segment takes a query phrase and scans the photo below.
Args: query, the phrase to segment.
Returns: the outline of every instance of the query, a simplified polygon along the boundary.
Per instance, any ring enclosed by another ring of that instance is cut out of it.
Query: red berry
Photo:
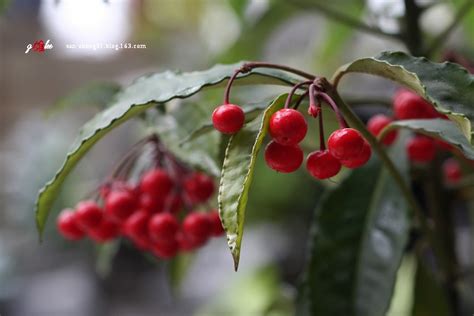
[[[454,146],[445,141],[438,139],[434,139],[434,141],[438,149],[447,151],[451,151],[455,149]]]
[[[95,228],[99,226],[103,218],[103,213],[102,209],[98,206],[96,202],[92,201],[81,201],[76,207],[76,214],[77,222],[82,228],[86,230],[90,230]]]
[[[153,213],[162,212],[164,209],[164,202],[161,197],[157,196],[153,196],[149,194],[145,193],[141,193],[139,199],[139,208],[145,210],[149,213]]]
[[[177,235],[177,239],[179,246],[180,250],[185,252],[192,251],[201,246],[208,240],[206,239],[198,240],[194,238],[193,238],[183,231],[180,231]]]
[[[266,147],[265,152],[265,160],[268,166],[274,170],[285,173],[290,173],[295,171],[299,168],[303,161],[303,152],[298,145],[288,146],[282,145],[272,140]]]
[[[210,198],[214,192],[215,188],[213,179],[205,174],[200,172],[196,172],[191,175],[185,179],[184,184],[183,184],[186,195],[192,203],[197,203],[204,202]]]
[[[270,134],[274,140],[280,144],[285,145],[296,145],[301,142],[304,138],[307,132],[307,125],[306,121],[304,117],[299,111],[292,109],[281,109],[273,114],[270,120],[269,126],[269,130]]]
[[[220,219],[219,214],[216,210],[212,210],[212,211],[208,213],[208,217],[210,222],[211,222],[211,235],[217,237],[223,235],[225,232]]]
[[[425,136],[415,136],[408,141],[406,145],[407,150],[408,154],[410,160],[414,162],[424,163],[432,161],[434,159],[436,152],[436,148],[435,143],[432,139]]]
[[[93,240],[99,243],[101,243],[109,241],[119,236],[120,232],[120,228],[118,224],[115,222],[108,219],[104,218],[101,222],[99,226],[89,231],[88,232],[89,237]]]
[[[176,239],[172,239],[172,240],[165,242],[159,242],[152,244],[152,251],[156,256],[164,259],[168,259],[174,257],[178,253],[179,249],[179,244],[177,240]]]
[[[196,212],[192,212],[187,215],[184,219],[182,224],[182,228],[185,234],[191,238],[197,241],[203,241],[207,240],[210,236],[212,232],[213,227],[211,222],[208,216],[204,213]]]
[[[238,132],[242,127],[244,123],[245,119],[245,115],[243,111],[239,106],[231,104],[223,104],[215,109],[212,115],[213,124],[216,129],[222,133],[227,134],[233,134]]]
[[[125,235],[134,240],[139,240],[144,242],[148,242],[149,238],[148,232],[149,214],[144,210],[138,210],[129,217],[127,219],[124,223],[123,230]]]
[[[156,214],[151,217],[148,226],[148,231],[150,238],[154,241],[159,241],[166,242],[174,239],[176,234],[179,230],[179,224],[175,216],[174,216],[169,213],[159,213],[161,214]]]
[[[455,184],[459,182],[461,180],[462,176],[462,172],[461,167],[458,161],[452,158],[448,158],[443,164],[443,171],[445,182],[451,184]]]
[[[134,212],[138,205],[137,196],[131,192],[127,190],[121,191],[114,191],[110,193],[105,201],[105,209],[108,215],[115,220],[120,222],[125,220]]]
[[[78,240],[84,237],[85,233],[77,223],[77,215],[74,211],[69,209],[64,209],[59,215],[57,219],[57,226],[60,233],[66,238],[72,240]]]
[[[174,185],[173,181],[169,175],[165,170],[159,168],[147,172],[143,176],[141,181],[140,186],[141,191],[151,195],[151,196],[163,199],[164,200],[166,196],[170,193]]]
[[[356,130],[352,128],[343,128],[333,132],[330,136],[328,140],[328,149],[332,156],[340,160],[350,160],[354,157],[358,157],[364,147],[365,141],[361,134]]]
[[[321,150],[312,152],[308,155],[307,160],[306,167],[312,176],[318,179],[326,179],[334,176],[338,174],[341,168],[341,163],[335,158],[330,154],[328,150]]]
[[[391,118],[382,114],[379,114],[374,116],[368,121],[367,126],[368,130],[375,136],[378,136],[383,129],[393,121]],[[383,138],[382,143],[386,145],[391,145],[395,140],[397,136],[398,132],[399,131],[393,130],[392,130]]]
[[[434,118],[438,117],[438,113],[433,106],[420,96],[413,92],[406,90],[402,89],[395,94],[393,102],[394,114],[399,119],[421,119]]]
[[[362,151],[356,156],[349,158],[351,159],[342,160],[340,161],[342,165],[348,168],[352,169],[360,167],[365,164],[370,160],[371,154],[371,148],[367,141],[364,140],[364,143]]]
[[[165,211],[167,211],[174,214],[178,213],[182,208],[183,206],[183,201],[181,195],[177,193],[173,193],[175,194],[170,195],[167,200],[165,204]]]

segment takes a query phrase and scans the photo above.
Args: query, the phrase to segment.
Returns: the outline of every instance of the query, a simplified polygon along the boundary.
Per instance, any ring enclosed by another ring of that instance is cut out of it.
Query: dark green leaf
[[[456,64],[447,62],[441,63],[434,63],[422,57],[413,57],[401,52],[385,52],[376,57],[359,59],[340,68],[333,77],[334,84],[337,85],[340,79],[347,73],[364,73],[376,75],[395,81],[413,90],[431,102],[439,112],[445,113],[449,118],[457,123],[470,143],[474,119],[474,76],[470,75],[467,70]]]
[[[428,119],[424,120],[405,120],[395,121],[385,128],[388,130],[396,128],[405,128],[443,140],[453,145],[462,151],[467,158],[474,159],[474,149],[455,123],[449,120],[435,119]]]
[[[414,298],[414,302],[412,316],[448,316],[452,315],[446,295],[439,283],[435,278],[432,272],[424,263],[418,263],[416,272]]]
[[[266,134],[271,115],[283,106],[287,95],[282,95],[277,98],[265,111],[254,120],[245,125],[239,132],[230,138],[226,151],[222,170],[218,197],[219,211],[221,219],[227,235],[228,244],[234,260],[235,270],[238,268],[245,216],[245,211],[248,198],[248,194],[252,180],[256,159]]]
[[[367,165],[354,171],[336,188],[327,192],[319,205],[315,214],[309,265],[307,275],[307,293],[312,315],[325,315],[341,316],[345,315],[376,316],[384,315],[390,302],[396,277],[396,273],[399,266],[408,235],[409,222],[406,202],[403,198],[397,184],[375,156]],[[399,149],[403,145],[400,140],[395,147],[391,149],[391,155],[400,172],[407,176],[407,162],[404,150]]]
[[[62,98],[55,103],[52,107],[47,110],[48,115],[54,114],[68,108],[73,108],[81,106],[88,106],[95,107],[101,110],[107,107],[111,102],[120,89],[120,85],[109,82],[92,82],[71,92],[68,96]]]
[[[153,107],[176,98],[188,98],[206,87],[223,85],[225,80],[230,77],[242,63],[230,65],[217,65],[209,70],[185,73],[168,71],[139,78],[122,92],[117,95],[115,103],[104,111],[98,114],[82,127],[63,164],[54,177],[40,190],[36,205],[36,221],[38,230],[41,236],[48,215],[66,177],[79,161],[96,142],[117,126]],[[295,83],[295,78],[280,71],[258,69],[239,77],[235,84],[276,84]]]
[[[108,276],[112,268],[113,261],[120,247],[119,241],[113,241],[103,244],[99,245],[97,248],[96,271],[100,277],[104,278]]]

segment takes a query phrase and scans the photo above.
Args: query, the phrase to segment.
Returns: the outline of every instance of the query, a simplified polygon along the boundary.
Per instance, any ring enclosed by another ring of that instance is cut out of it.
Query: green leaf
[[[229,4],[236,14],[239,17],[240,21],[244,22],[245,15],[245,11],[248,6],[249,2],[249,0],[229,0]]]
[[[312,315],[324,315],[342,316],[346,315],[377,316],[384,315],[390,303],[397,272],[408,236],[409,222],[407,207],[397,184],[377,158],[373,157],[367,165],[352,172],[337,188],[328,191],[322,199],[315,214],[309,263],[307,274],[307,293]],[[406,176],[408,167],[405,150],[401,150],[402,143],[400,139],[396,146],[389,151],[400,172]]]
[[[441,286],[425,263],[420,263],[419,261],[416,271],[414,301],[412,316],[448,316],[452,315],[449,303],[447,299],[446,294]]]
[[[139,78],[122,92],[118,94],[115,103],[104,111],[99,113],[82,127],[77,138],[73,143],[63,164],[56,174],[40,191],[36,203],[36,222],[40,237],[43,232],[46,220],[53,204],[66,177],[85,154],[90,150],[92,146],[109,132],[123,123],[151,108],[177,98],[188,98],[206,87],[224,85],[224,81],[232,75],[236,69],[240,67],[241,63],[230,65],[217,65],[208,70],[185,73],[168,71]],[[258,69],[240,76],[236,84],[292,84],[297,80],[281,71]]]
[[[253,176],[257,156],[267,132],[270,116],[283,106],[287,95],[281,95],[260,115],[254,120],[245,125],[239,132],[230,138],[226,151],[222,169],[218,197],[219,211],[221,220],[227,235],[228,244],[234,260],[235,269],[238,269],[245,216],[245,212],[249,191]]]
[[[179,292],[181,285],[194,261],[195,256],[192,254],[182,253],[173,258],[169,263],[168,270],[169,281],[172,288],[174,292]]]
[[[120,89],[120,84],[109,82],[92,82],[73,91],[69,95],[58,100],[52,107],[47,110],[47,115],[51,115],[66,109],[81,106],[91,106],[102,110],[108,106]]]
[[[413,57],[401,52],[384,52],[376,57],[359,59],[340,68],[333,77],[333,81],[336,86],[344,75],[350,73],[364,73],[376,75],[395,81],[411,89],[431,102],[439,112],[446,114],[449,118],[457,123],[468,140],[471,142],[473,124],[474,120],[474,76],[468,73],[467,70],[456,64],[447,62],[441,63],[435,63],[430,61],[423,57]]]
[[[197,126],[208,120],[209,113],[203,109],[200,105],[191,103],[192,104],[182,104],[169,112],[165,115],[157,115],[153,129],[159,134],[160,138],[167,148],[177,157],[182,161],[192,166],[216,177],[220,175],[219,150],[219,143],[221,134],[215,131],[197,139],[183,143],[183,139]]]
[[[395,121],[385,128],[383,132],[385,134],[385,130],[388,131],[395,128],[405,128],[443,140],[455,146],[469,159],[474,159],[474,148],[468,141],[454,122],[448,120],[436,119],[418,119],[416,120],[405,120]]]
[[[99,245],[96,249],[97,251],[96,267],[96,271],[99,276],[103,278],[107,277],[109,275],[112,268],[113,261],[120,247],[119,241],[114,241]]]

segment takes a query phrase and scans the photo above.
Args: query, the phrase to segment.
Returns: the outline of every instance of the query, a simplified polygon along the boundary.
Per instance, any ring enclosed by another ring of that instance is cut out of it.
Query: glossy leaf
[[[395,121],[386,127],[387,131],[396,128],[405,128],[424,134],[443,140],[459,149],[467,158],[474,159],[474,148],[468,141],[454,122],[448,120],[436,119],[424,119],[422,120],[405,120]]]
[[[468,73],[467,70],[456,64],[447,62],[441,63],[434,63],[422,57],[413,57],[401,52],[384,52],[376,57],[359,59],[340,68],[333,77],[334,84],[337,85],[343,76],[349,73],[364,73],[376,75],[395,81],[411,89],[431,102],[439,112],[445,113],[449,118],[457,123],[468,140],[471,142],[472,130],[472,125],[474,121],[474,76]]]
[[[320,202],[315,214],[309,264],[307,274],[307,295],[312,315],[328,315],[377,316],[384,315],[390,303],[397,272],[408,236],[409,222],[406,201],[400,197],[401,193],[397,184],[375,156],[371,161],[363,167],[355,170],[336,188],[327,192]],[[407,176],[407,161],[405,151],[400,148],[402,142],[398,142],[397,146],[389,151],[400,172]]]
[[[185,73],[168,71],[139,78],[122,92],[118,94],[114,104],[102,112],[98,114],[82,127],[63,164],[54,177],[40,190],[36,205],[36,221],[38,230],[41,236],[48,215],[66,177],[92,146],[110,131],[121,124],[151,108],[177,98],[188,98],[206,87],[223,85],[225,80],[230,77],[241,64],[232,65],[217,65],[208,70]],[[295,78],[280,71],[272,70],[262,70],[258,69],[239,77],[235,84],[282,84],[295,82]]]
[[[281,95],[260,115],[254,120],[248,123],[236,134],[230,138],[226,151],[222,169],[219,189],[218,200],[220,217],[227,235],[228,244],[234,260],[235,269],[237,270],[239,262],[245,216],[245,212],[249,191],[253,176],[257,156],[262,146],[268,128],[269,120],[272,114],[283,107],[287,95]]]

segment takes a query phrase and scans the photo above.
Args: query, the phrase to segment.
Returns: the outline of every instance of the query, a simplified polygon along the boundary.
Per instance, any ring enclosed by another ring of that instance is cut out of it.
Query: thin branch
[[[387,33],[383,31],[379,28],[367,24],[358,19],[352,17],[331,8],[325,3],[309,2],[305,2],[298,0],[290,0],[289,2],[297,6],[301,7],[305,9],[311,9],[319,12],[329,18],[356,29],[373,35],[381,36],[393,39],[402,40],[400,34],[396,33]]]
[[[439,48],[440,48],[447,38],[451,33],[456,28],[466,15],[467,15],[474,5],[474,0],[466,0],[461,6],[457,12],[450,25],[443,31],[437,36],[436,36],[428,47],[426,51],[426,55],[429,56],[435,52]]]

